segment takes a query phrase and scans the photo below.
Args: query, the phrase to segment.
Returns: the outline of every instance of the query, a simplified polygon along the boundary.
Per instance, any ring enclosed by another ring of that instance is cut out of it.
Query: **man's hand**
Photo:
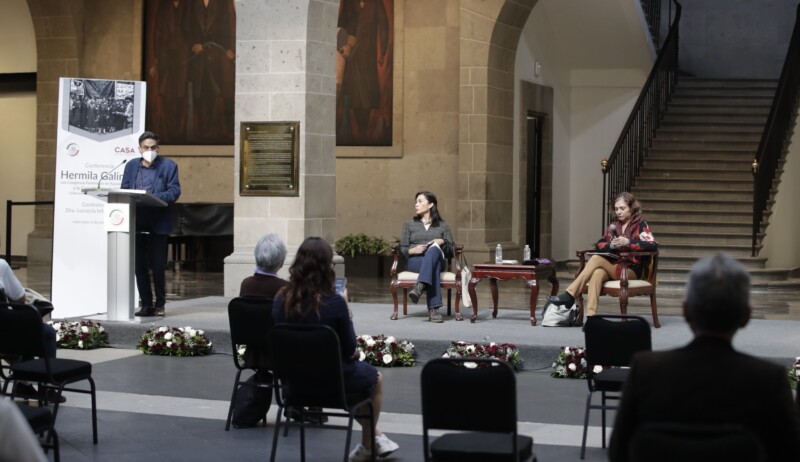
[[[198,43],[197,43],[192,46],[191,51],[196,55],[204,52],[204,48],[202,44]]]

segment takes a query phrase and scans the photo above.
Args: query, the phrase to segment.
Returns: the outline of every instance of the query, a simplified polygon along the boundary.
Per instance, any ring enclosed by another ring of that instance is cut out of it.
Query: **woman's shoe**
[[[422,294],[426,288],[425,284],[419,282],[414,285],[413,289],[409,293],[409,297],[414,304],[417,304]]]
[[[551,303],[558,306],[572,306],[575,302],[575,298],[566,291],[556,296],[548,296],[547,300]]]

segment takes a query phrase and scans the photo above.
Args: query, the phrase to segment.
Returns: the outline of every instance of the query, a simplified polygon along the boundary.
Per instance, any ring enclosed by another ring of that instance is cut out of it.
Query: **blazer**
[[[671,351],[641,353],[634,358],[628,379],[624,388],[609,447],[609,461],[628,461],[628,446],[639,425],[646,422],[734,423],[743,425],[761,438],[768,453],[767,461],[795,460],[800,450],[800,418],[793,402],[786,371],[778,365],[735,351],[729,341],[712,337],[697,337],[687,346]]]
[[[158,156],[151,165],[156,171],[156,180],[153,187],[147,191],[169,204],[175,203],[181,194],[181,188],[178,176],[178,168],[175,162],[167,158]],[[144,231],[156,234],[170,234],[172,230],[172,219],[169,207],[154,207],[136,206],[136,231]],[[141,159],[134,159],[126,163],[121,184],[121,189],[135,189],[135,182],[142,168]]]

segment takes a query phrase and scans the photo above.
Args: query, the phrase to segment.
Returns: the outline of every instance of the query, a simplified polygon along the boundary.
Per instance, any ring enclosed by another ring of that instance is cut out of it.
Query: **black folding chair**
[[[584,459],[588,429],[590,409],[598,409],[602,410],[602,447],[606,448],[606,410],[615,410],[618,406],[607,404],[608,400],[619,400],[622,388],[627,378],[631,361],[636,352],[652,350],[650,326],[644,318],[639,316],[595,315],[587,318],[584,328],[587,366],[587,382],[589,390],[586,406],[580,459]],[[601,404],[592,404],[592,397],[595,392],[601,392]],[[603,366],[603,371],[594,373],[595,366]]]
[[[271,361],[269,351],[268,336],[274,325],[272,314],[273,299],[253,297],[236,297],[229,302],[228,311],[233,359],[237,370],[226,423],[225,430],[229,430],[232,419],[236,397],[241,387],[248,386],[259,388],[267,388],[272,390],[274,383],[269,365]],[[246,345],[248,351],[246,355],[251,361],[240,360],[237,347],[242,345]],[[250,370],[256,373],[251,380],[241,380],[242,371]],[[271,378],[267,381],[258,380],[259,373],[268,373]],[[266,413],[262,419],[266,422]]]
[[[526,461],[532,456],[533,439],[528,436],[519,436],[517,428],[516,383],[514,372],[507,363],[494,359],[449,359],[441,358],[430,361],[423,367],[421,379],[424,461]],[[457,430],[461,433],[447,433],[429,443],[429,431],[434,429]],[[492,390],[480,399],[474,399],[474,390]],[[474,368],[464,367],[464,363],[474,363],[478,366]],[[441,391],[447,389],[446,396]]]
[[[305,325],[284,323],[276,326],[270,336],[270,351],[272,352],[273,372],[281,387],[276,387],[276,400],[279,407],[275,427],[270,461],[275,461],[283,411],[286,407],[293,407],[300,415],[299,421],[287,421],[285,425],[300,426],[300,435],[301,461],[305,462],[305,428],[308,424],[305,418],[309,407],[337,409],[313,411],[313,415],[326,416],[348,417],[347,425],[326,425],[320,428],[342,429],[347,431],[343,461],[348,461],[354,419],[365,419],[369,421],[369,428],[375,428],[374,407],[369,393],[347,394],[345,390],[339,339],[335,331],[326,325],[317,324]],[[375,461],[375,450],[371,459]]]
[[[727,462],[761,462],[767,460],[766,452],[763,442],[755,433],[738,424],[668,423],[645,423],[633,435],[629,449],[629,461],[634,462],[703,462],[715,460],[723,460]]]
[[[41,436],[47,434],[40,442],[46,454],[49,449],[53,449],[54,457],[55,462],[60,462],[59,440],[55,429],[53,415],[49,408],[45,407],[33,407],[29,405],[17,402],[17,406],[35,433]]]
[[[11,378],[4,384],[3,393],[7,392],[8,384],[13,384],[11,395],[12,399],[16,390],[16,383],[20,381],[39,383],[40,402],[48,400],[47,390],[52,390],[56,393],[53,402],[52,419],[55,424],[61,396],[64,391],[91,394],[93,443],[98,443],[97,429],[96,386],[91,376],[92,370],[91,362],[47,357],[41,317],[37,309],[30,305],[7,303],[0,303],[0,351],[25,358],[36,358],[10,364]],[[85,380],[89,382],[90,389],[66,388],[67,385]]]

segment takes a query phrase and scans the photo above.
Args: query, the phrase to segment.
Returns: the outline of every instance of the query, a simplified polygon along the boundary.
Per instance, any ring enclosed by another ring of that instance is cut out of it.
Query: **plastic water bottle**
[[[526,262],[531,260],[531,251],[529,245],[525,245],[523,257],[523,260],[526,261]]]
[[[502,264],[503,257],[502,254],[502,248],[501,244],[498,243],[496,247],[495,263],[499,265],[500,264]]]

